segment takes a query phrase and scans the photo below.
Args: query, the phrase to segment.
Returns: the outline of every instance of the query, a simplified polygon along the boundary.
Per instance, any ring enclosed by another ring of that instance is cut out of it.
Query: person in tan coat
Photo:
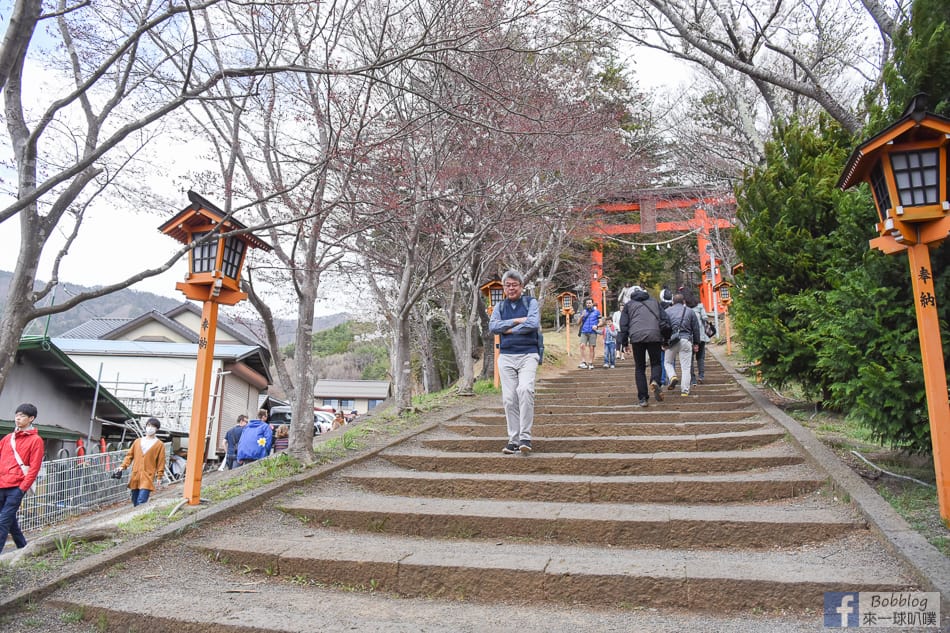
[[[164,444],[155,436],[161,425],[157,418],[150,418],[147,422],[145,428],[146,433],[144,437],[137,438],[133,443],[121,465],[112,475],[116,478],[121,477],[121,472],[131,465],[132,470],[128,485],[131,493],[131,500],[134,507],[147,501],[151,492],[156,489],[155,480],[163,476],[166,458]]]

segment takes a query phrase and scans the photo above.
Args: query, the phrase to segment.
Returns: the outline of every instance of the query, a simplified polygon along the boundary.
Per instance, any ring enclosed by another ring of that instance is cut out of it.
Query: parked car
[[[277,425],[285,424],[290,425],[292,418],[292,407],[280,405],[272,407],[269,413],[268,421],[274,429]],[[333,418],[332,414],[328,414],[321,411],[315,410],[313,423],[314,425],[314,435],[330,430],[330,424]]]
[[[320,410],[314,410],[314,416],[315,434],[317,434],[330,431],[332,428],[332,424],[334,417],[332,413]]]

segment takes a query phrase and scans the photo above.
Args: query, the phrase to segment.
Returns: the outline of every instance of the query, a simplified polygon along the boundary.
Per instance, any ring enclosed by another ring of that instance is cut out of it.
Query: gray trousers
[[[535,352],[526,354],[499,354],[498,366],[503,401],[510,443],[516,444],[524,440],[530,440],[534,413],[535,381],[538,364],[538,356]]]
[[[681,392],[689,392],[691,386],[692,350],[692,342],[688,339],[684,340],[680,340],[671,345],[664,356],[664,363],[667,375],[670,379],[676,375],[674,362],[678,356],[681,371],[679,375],[681,388]]]

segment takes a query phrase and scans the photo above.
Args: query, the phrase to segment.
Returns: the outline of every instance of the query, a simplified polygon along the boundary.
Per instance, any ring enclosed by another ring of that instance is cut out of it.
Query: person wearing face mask
[[[122,471],[132,465],[132,470],[128,485],[131,493],[131,500],[134,507],[144,503],[149,499],[150,493],[156,489],[155,480],[163,475],[166,457],[164,444],[157,438],[156,434],[160,427],[160,422],[155,418],[150,418],[147,422],[145,428],[145,436],[136,439],[129,450],[120,467],[113,473],[113,477],[120,478]]]

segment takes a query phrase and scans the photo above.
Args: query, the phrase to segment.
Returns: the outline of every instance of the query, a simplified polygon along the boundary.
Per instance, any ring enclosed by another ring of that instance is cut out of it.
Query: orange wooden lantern
[[[480,290],[485,300],[487,313],[491,315],[495,306],[501,303],[504,298],[504,291],[501,281],[495,279],[481,286]]]
[[[501,303],[504,298],[504,291],[502,282],[496,279],[494,279],[479,287],[485,299],[487,313],[491,316],[495,306]],[[494,335],[493,339],[494,385],[497,389],[500,385],[500,377],[498,369],[498,359],[500,352],[500,339],[499,335]]]
[[[185,281],[175,285],[187,298],[204,302],[199,337],[188,454],[185,477],[184,497],[191,506],[199,504],[205,450],[212,367],[219,304],[233,305],[247,297],[240,289],[240,276],[248,248],[257,248],[270,251],[271,247],[247,231],[245,226],[196,193],[189,191],[188,196],[191,204],[159,228],[164,233],[184,244],[193,245],[189,255],[189,270]]]
[[[950,233],[950,200],[948,196],[948,153],[950,149],[950,119],[926,111],[928,95],[920,94],[913,98],[898,121],[857,147],[850,156],[837,186],[847,189],[863,182],[869,184],[879,221],[876,226],[879,236],[870,240],[870,246],[890,255],[907,251],[922,357],[940,513],[945,522],[950,521],[950,408],[935,289],[929,249],[942,243]]]

